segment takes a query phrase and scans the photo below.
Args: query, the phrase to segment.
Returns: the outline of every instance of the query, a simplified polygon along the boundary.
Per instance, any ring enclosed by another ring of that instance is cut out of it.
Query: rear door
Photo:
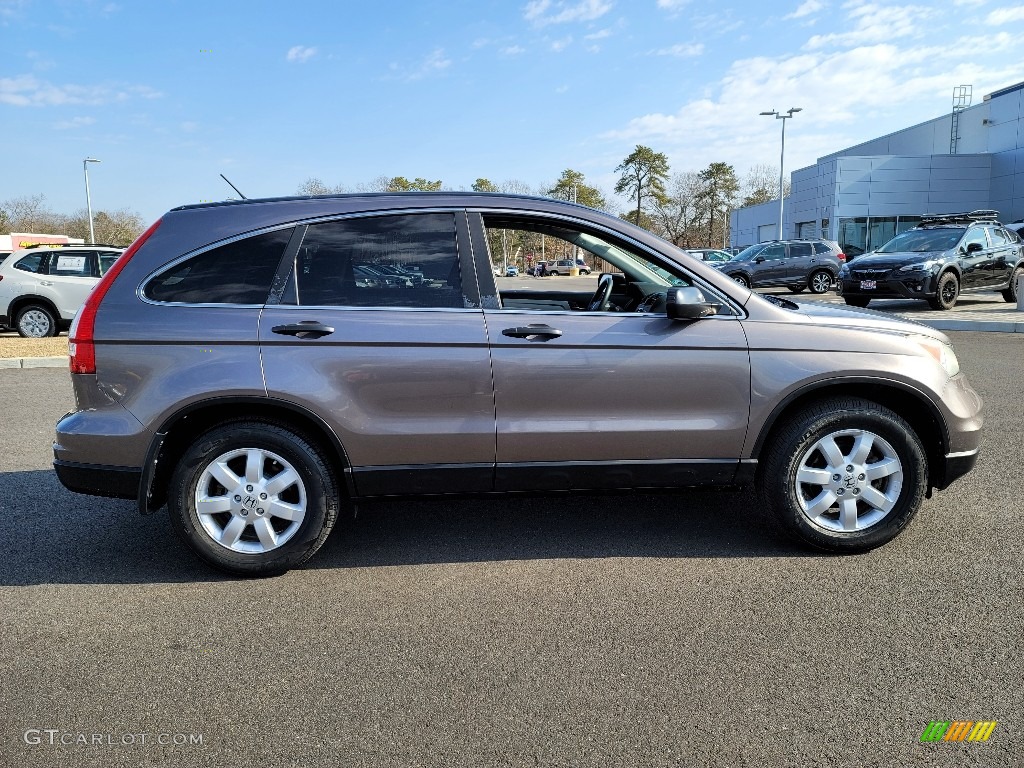
[[[816,264],[812,244],[808,242],[788,243],[788,256],[787,273],[791,283],[806,285],[807,279]]]
[[[445,211],[349,217],[297,226],[276,289],[260,318],[259,334],[268,395],[309,407],[333,428],[345,449],[356,491],[362,495],[491,491],[493,484],[495,437],[493,391],[483,315],[477,298],[464,211]],[[387,283],[355,279],[356,267],[396,266],[418,264],[424,279],[418,283]]]
[[[976,226],[969,228],[961,242],[959,248],[959,263],[962,275],[961,280],[961,289],[972,289],[981,287],[985,285],[991,264],[992,254],[985,227]],[[980,245],[980,249],[968,252],[969,247],[973,244]]]
[[[98,265],[95,251],[80,251],[62,252],[56,250],[50,254],[46,276],[41,277],[40,285],[45,295],[50,297],[64,320],[70,320],[84,303],[86,298],[98,280]]]
[[[991,245],[990,257],[984,268],[984,285],[991,287],[1006,285],[1016,261],[1016,249],[1012,240],[1002,227],[991,226],[986,227]]]

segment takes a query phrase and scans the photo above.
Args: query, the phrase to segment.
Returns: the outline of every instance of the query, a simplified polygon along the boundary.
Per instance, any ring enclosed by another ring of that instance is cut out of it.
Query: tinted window
[[[56,276],[87,277],[93,277],[91,261],[95,252],[79,251],[77,252],[52,252],[49,262],[48,274]]]
[[[37,252],[28,255],[18,260],[14,265],[15,268],[24,271],[38,274],[43,257],[42,253]]]
[[[120,254],[111,252],[99,252],[99,267],[101,277],[109,269]]]
[[[262,304],[266,301],[271,284],[293,230],[289,228],[239,240],[213,249],[183,262],[152,280],[145,289],[145,295],[152,300],[164,302],[226,304]]]
[[[832,248],[826,242],[818,242],[814,243],[814,251],[819,254],[828,253],[832,251]]]
[[[911,230],[898,235],[878,249],[876,253],[923,252],[941,252],[954,247],[963,235],[963,229],[929,229]]]
[[[790,256],[794,258],[810,257],[812,254],[812,247],[810,243],[792,243],[790,246]]]
[[[420,214],[348,219],[309,225],[296,256],[294,274],[284,295],[305,306],[362,306],[423,308],[464,308],[456,238],[455,222],[453,214]]]
[[[769,260],[775,260],[783,258],[786,256],[786,246],[782,244],[767,246],[756,256]]]

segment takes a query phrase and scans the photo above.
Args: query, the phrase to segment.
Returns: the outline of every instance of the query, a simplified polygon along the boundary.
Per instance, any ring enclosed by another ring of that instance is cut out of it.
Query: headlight
[[[907,337],[927,352],[943,369],[950,378],[960,372],[959,364],[952,346],[928,336],[918,335]]]
[[[845,263],[840,267],[839,274],[840,277],[845,277],[849,275],[850,271],[849,266]]]
[[[896,271],[901,272],[929,271],[939,264],[939,262],[935,260],[930,260],[928,261],[911,264],[901,267]]]

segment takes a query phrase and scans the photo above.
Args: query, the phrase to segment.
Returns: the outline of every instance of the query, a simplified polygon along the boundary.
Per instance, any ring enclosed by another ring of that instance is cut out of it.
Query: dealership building
[[[897,233],[915,226],[923,215],[990,209],[998,211],[1000,220],[1006,223],[1024,219],[1024,82],[985,95],[981,103],[970,105],[969,85],[954,90],[954,109],[946,115],[820,158],[816,164],[792,172],[790,195],[784,199],[783,239],[820,237],[837,241],[851,257],[878,247]],[[733,246],[744,246],[778,238],[779,200],[735,210],[731,217],[731,241]]]

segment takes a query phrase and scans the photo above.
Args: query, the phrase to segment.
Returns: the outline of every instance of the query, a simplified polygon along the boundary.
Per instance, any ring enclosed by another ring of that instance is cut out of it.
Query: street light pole
[[[98,163],[102,161],[88,157],[83,160],[83,165],[87,198],[87,208],[89,223],[90,243],[95,243],[94,226],[91,205],[91,198],[88,173],[88,162]]]
[[[779,208],[778,239],[783,240],[784,186],[784,164],[785,142],[785,132],[786,120],[792,118],[796,112],[802,111],[802,108],[790,108],[786,114],[781,114],[777,111],[769,111],[761,112],[760,115],[765,116],[772,116],[783,121],[782,125],[781,140],[779,186]]]

